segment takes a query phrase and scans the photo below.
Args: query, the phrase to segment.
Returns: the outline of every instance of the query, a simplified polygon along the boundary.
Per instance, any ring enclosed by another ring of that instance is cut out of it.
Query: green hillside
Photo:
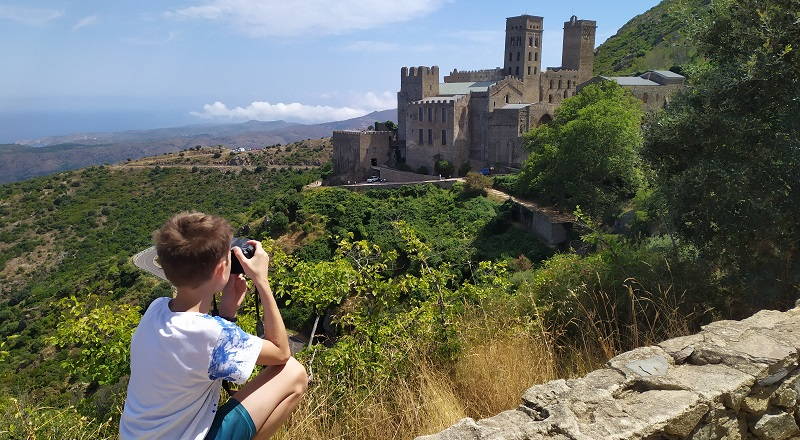
[[[709,4],[709,0],[665,0],[648,11],[631,19],[613,36],[597,48],[594,66],[595,75],[626,75],[656,69],[667,69],[693,62],[697,59],[697,51],[685,34],[687,30],[687,19]]]

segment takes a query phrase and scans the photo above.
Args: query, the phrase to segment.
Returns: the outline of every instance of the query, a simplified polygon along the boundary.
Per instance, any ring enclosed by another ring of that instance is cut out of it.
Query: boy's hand
[[[245,273],[250,279],[267,281],[269,260],[269,257],[259,241],[251,240],[247,242],[255,247],[255,251],[253,257],[249,259],[245,258],[240,248],[234,246],[233,251],[236,257],[239,261]]]
[[[237,312],[243,301],[247,290],[247,283],[241,275],[236,275],[232,274],[223,290],[219,311],[220,315],[227,318],[232,318],[236,317]]]

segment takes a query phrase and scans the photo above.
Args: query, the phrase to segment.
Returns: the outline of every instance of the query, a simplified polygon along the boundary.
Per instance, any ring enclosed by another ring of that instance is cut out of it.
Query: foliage
[[[509,174],[507,175],[499,175],[493,177],[493,187],[498,190],[510,194],[515,195],[519,193],[518,182],[519,178],[519,174]]]
[[[437,160],[434,165],[434,172],[446,178],[450,178],[454,172],[454,168],[453,164],[446,160]]]
[[[491,188],[492,184],[492,179],[479,173],[469,172],[465,178],[465,192],[472,194],[476,194],[485,195],[487,189]]]
[[[87,303],[80,302],[73,296],[62,300],[62,306],[65,310],[60,318],[54,336],[49,340],[56,346],[63,349],[78,347],[78,353],[75,357],[71,355],[62,362],[62,367],[76,375],[86,382],[96,382],[102,385],[114,383],[129,372],[129,346],[133,332],[141,317],[136,307],[124,304],[114,307],[109,305],[93,308],[87,307]]]
[[[703,11],[707,8],[709,0],[664,0],[646,12],[633,18],[597,48],[594,64],[594,72],[598,75],[629,75],[655,69],[665,70],[689,64],[699,59],[696,46],[686,32],[686,23],[688,18]]]
[[[708,259],[717,263],[731,284],[743,283],[743,290],[757,289],[759,294],[737,299],[759,307],[779,300],[787,306],[797,295],[800,278],[800,262],[797,257],[800,230],[797,220],[800,215],[800,184],[796,178],[800,165],[800,100],[800,50],[799,3],[795,0],[714,0],[707,16],[693,24],[695,44],[707,62],[692,68],[691,88],[648,124],[644,156],[656,171],[661,196],[666,200],[669,216],[677,231],[697,245]]]
[[[518,182],[521,192],[539,200],[555,204],[564,209],[570,210],[580,204],[592,215],[606,217],[615,213],[623,202],[631,198],[642,183],[642,176],[639,153],[642,141],[641,126],[642,116],[641,103],[623,88],[609,80],[583,88],[581,93],[564,101],[552,122],[534,129],[526,135],[526,143],[530,153],[519,176]]]

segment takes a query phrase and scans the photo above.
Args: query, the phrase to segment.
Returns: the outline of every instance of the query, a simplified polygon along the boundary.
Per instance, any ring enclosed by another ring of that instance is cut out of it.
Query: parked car
[[[377,176],[372,176],[368,178],[367,178],[366,182],[369,183],[375,183],[380,182],[380,178]]]

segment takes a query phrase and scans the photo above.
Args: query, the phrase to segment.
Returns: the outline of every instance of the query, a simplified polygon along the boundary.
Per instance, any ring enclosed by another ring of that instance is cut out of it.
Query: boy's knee
[[[285,367],[290,369],[290,373],[292,376],[295,387],[295,393],[300,394],[304,393],[308,386],[308,375],[304,366],[298,361],[294,357],[290,357],[290,358]]]

